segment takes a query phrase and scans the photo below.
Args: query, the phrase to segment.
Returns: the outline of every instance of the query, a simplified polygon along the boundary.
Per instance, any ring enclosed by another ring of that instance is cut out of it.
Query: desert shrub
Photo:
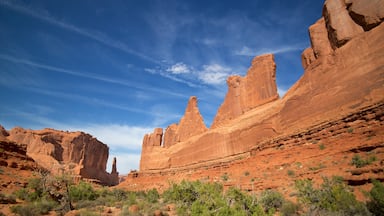
[[[288,176],[293,177],[295,176],[295,172],[292,170],[288,170],[287,172]]]
[[[299,205],[290,201],[284,201],[281,207],[280,211],[282,215],[283,216],[294,216],[299,215],[298,212],[300,208]]]
[[[151,203],[155,203],[159,201],[158,200],[160,197],[158,192],[155,188],[150,190],[146,193],[146,200]]]
[[[18,215],[23,216],[29,216],[46,215],[47,214],[54,209],[57,205],[57,203],[53,201],[44,199],[42,199],[42,200],[26,204],[27,205],[19,205],[13,206],[10,208],[12,212]]]
[[[78,214],[80,216],[99,216],[100,214],[100,213],[87,209],[81,209]]]
[[[357,201],[354,195],[347,186],[343,183],[342,179],[337,177],[331,178],[333,179],[323,178],[323,183],[319,189],[313,188],[312,182],[308,180],[298,180],[295,185],[298,192],[298,197],[299,201],[306,205],[310,214],[331,215],[370,215],[366,207],[363,203]]]
[[[320,151],[321,150],[324,150],[325,148],[325,146],[322,142],[319,146]]]
[[[69,188],[69,194],[72,200],[76,202],[76,201],[85,200],[95,200],[98,196],[97,192],[95,191],[90,183],[88,183],[81,181],[79,184],[75,185],[71,185]]]
[[[237,188],[231,187],[223,194],[223,186],[218,183],[203,183],[199,181],[193,182],[183,181],[179,184],[172,184],[170,188],[162,194],[166,203],[176,203],[176,210],[178,215],[233,215],[237,216],[260,215],[260,216],[267,215],[272,215],[275,210],[274,208],[267,213],[266,214],[261,204],[259,204],[255,198]],[[268,194],[264,196],[264,204],[271,206],[281,206],[282,196],[276,192],[268,192]]]
[[[10,209],[12,213],[22,216],[35,216],[39,215],[33,207],[34,206],[28,205],[14,205],[16,206],[11,206]]]
[[[126,199],[127,199],[127,192],[121,189],[119,189],[113,188],[115,189],[111,189],[113,190],[111,191],[114,198],[118,201],[122,201]]]
[[[370,191],[369,193],[370,199],[367,203],[367,206],[371,213],[372,212],[374,215],[379,216],[384,216],[384,184],[376,180],[373,180],[373,187]]]
[[[202,183],[199,181],[191,182],[183,181],[179,184],[173,184],[168,190],[163,193],[163,197],[167,202],[176,203],[178,215],[182,215],[189,214],[193,215],[206,214],[203,212],[212,212],[217,210],[218,206],[222,206],[226,204],[222,196],[222,185],[215,183]]]
[[[282,204],[283,204],[284,200],[283,196],[278,192],[273,190],[266,190],[261,193],[260,199],[259,201],[262,206],[264,209],[264,210],[268,212],[276,210],[281,208]]]
[[[352,158],[351,164],[355,166],[356,168],[360,168],[370,164],[378,159],[374,156],[372,156],[366,159],[362,159],[358,154],[355,154]]]
[[[224,173],[221,177],[222,180],[224,181],[228,181],[229,179],[229,177],[227,173]]]
[[[16,202],[16,197],[13,195],[11,195],[0,193],[0,204],[15,204]]]

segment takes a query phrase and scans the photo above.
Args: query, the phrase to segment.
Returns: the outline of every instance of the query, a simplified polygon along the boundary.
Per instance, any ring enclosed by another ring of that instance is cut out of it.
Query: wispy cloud
[[[147,68],[143,70],[149,73],[155,75],[159,75],[161,76],[171,80],[177,82],[185,84],[190,87],[196,88],[201,87],[200,85],[191,81],[187,79],[184,79],[180,77],[175,77],[178,75],[182,75],[182,73],[176,74],[169,73],[167,68],[166,70],[159,68],[155,69],[151,68]],[[185,72],[184,74],[186,74]]]
[[[190,73],[191,71],[191,70],[187,65],[182,62],[178,62],[180,63],[177,63],[173,65],[166,70],[167,71],[173,74],[183,74]]]
[[[232,71],[231,68],[222,66],[223,65],[216,64],[213,64],[209,65],[205,65],[203,66],[203,70],[198,73],[198,78],[207,84],[216,85],[225,83],[226,78],[230,75]]]
[[[20,59],[9,55],[1,54],[0,52],[0,59],[15,63],[31,66],[37,68],[66,74],[79,77],[101,81],[113,84],[116,84],[129,87],[146,91],[150,91],[158,93],[162,93],[168,95],[172,95],[178,97],[184,98],[186,96],[176,92],[164,89],[151,87],[147,85],[140,83],[135,83],[127,80],[117,79],[113,79],[95,74],[91,73],[63,68],[35,62],[25,59]]]
[[[235,51],[235,55],[246,56],[256,56],[269,53],[277,54],[281,53],[285,53],[304,49],[306,45],[304,44],[296,44],[298,45],[286,46],[271,48],[258,48],[252,49],[246,46],[244,46],[239,50]]]
[[[126,44],[121,41],[113,39],[109,37],[103,33],[98,31],[85,29],[86,28],[81,28],[70,23],[65,22],[58,19],[49,14],[47,11],[40,9],[28,7],[27,5],[17,4],[14,1],[0,0],[0,5],[4,6],[15,11],[43,21],[71,32],[73,32],[103,44],[110,47],[120,50],[128,54],[134,55],[150,62],[157,64],[161,64],[161,62],[140,52],[136,51],[132,49]]]
[[[197,69],[184,63],[177,63],[165,70],[161,69],[146,69],[144,70],[152,74],[158,74],[169,79],[179,82],[184,83],[191,87],[204,87],[201,85],[197,84],[196,80],[200,81],[204,84],[212,86],[219,85],[225,83],[226,78],[230,75],[233,74],[233,70],[229,67],[219,64],[215,63],[207,65],[202,65],[201,69]],[[191,81],[194,80],[194,82]]]

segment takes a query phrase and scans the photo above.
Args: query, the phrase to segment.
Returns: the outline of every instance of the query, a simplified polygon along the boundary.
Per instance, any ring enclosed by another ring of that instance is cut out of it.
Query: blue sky
[[[99,0],[67,1],[12,1],[0,0],[0,124],[9,129],[18,126],[34,129],[51,128],[74,131],[79,130],[87,132],[110,146],[110,158],[117,156],[119,173],[125,173],[138,168],[143,135],[150,132],[156,127],[164,128],[173,123],[177,123],[184,112],[189,96],[198,96],[200,109],[208,128],[227,91],[226,77],[233,74],[245,75],[253,57],[265,53],[274,53],[277,66],[277,81],[279,92],[282,96],[303,73],[300,57],[301,52],[310,45],[307,28],[321,17],[323,0],[240,0],[236,1],[216,0],[162,0],[141,0],[103,1]]]

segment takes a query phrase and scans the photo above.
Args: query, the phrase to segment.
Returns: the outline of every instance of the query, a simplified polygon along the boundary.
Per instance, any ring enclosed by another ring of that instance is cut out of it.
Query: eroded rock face
[[[384,1],[380,0],[346,0],[346,4],[348,8],[349,13],[354,21],[361,26],[362,26],[365,31],[368,31],[373,28],[380,24],[384,19]]]
[[[90,135],[82,132],[67,132],[50,129],[38,130],[26,130],[22,128],[15,128],[9,131],[8,139],[19,144],[23,144],[27,146],[27,154],[37,162],[38,164],[54,173],[67,172],[73,175],[78,175],[83,178],[90,179],[95,179],[106,185],[116,185],[118,182],[118,175],[111,175],[105,171],[109,152],[109,147]]]
[[[274,57],[271,53],[266,55],[258,56],[253,59],[252,64],[245,77],[235,76],[231,76],[227,79],[228,91],[223,103],[220,107],[215,117],[211,128],[215,128],[225,123],[229,120],[233,119],[254,108],[261,105],[278,99],[279,97],[275,80],[276,70],[276,66],[274,61]]]
[[[325,22],[324,18],[321,18],[314,24],[309,27],[309,32],[311,44],[312,50],[313,48],[314,56],[317,58],[331,54],[333,51],[330,44],[328,37],[328,33]]]
[[[384,64],[384,25],[380,24],[368,31],[363,31],[361,26],[355,23],[351,17],[344,0],[327,0],[324,9],[324,16],[309,28],[311,47],[306,49],[302,56],[303,65],[305,69],[303,76],[291,87],[282,99],[278,99],[275,81],[275,65],[272,55],[259,56],[255,58],[250,69],[245,77],[232,76],[227,79],[228,91],[223,103],[218,111],[213,124],[209,130],[200,133],[181,141],[177,134],[179,125],[174,124],[168,127],[164,138],[165,142],[170,144],[150,146],[143,146],[140,167],[140,172],[176,171],[191,168],[198,169],[209,164],[219,164],[225,161],[231,161],[236,155],[245,154],[252,149],[261,149],[261,143],[267,143],[287,134],[305,131],[310,127],[348,115],[371,105],[384,103],[384,78],[382,69]]]
[[[185,112],[178,125],[174,124],[168,127],[165,133],[164,146],[167,147],[171,146],[179,142],[183,142],[191,137],[202,133],[208,130],[204,122],[197,105],[197,98],[193,95],[189,100]]]
[[[342,46],[354,37],[363,32],[364,32],[363,28],[357,24],[353,21],[349,14],[344,0],[326,0],[324,6],[323,11],[323,15],[325,19],[329,37],[332,47],[335,49]]]
[[[143,141],[141,159],[140,165],[140,169],[154,168],[160,166],[169,166],[169,158],[163,157],[165,156],[158,153],[161,152],[165,152],[162,149],[168,148],[180,142],[183,142],[194,136],[204,133],[208,130],[204,122],[197,105],[197,98],[193,95],[189,100],[184,114],[179,123],[180,124],[173,124],[167,127],[164,134],[164,140],[163,137],[163,132],[162,128],[156,128],[153,133],[145,135]],[[153,152],[157,152],[154,157]],[[152,154],[152,157],[148,156]]]

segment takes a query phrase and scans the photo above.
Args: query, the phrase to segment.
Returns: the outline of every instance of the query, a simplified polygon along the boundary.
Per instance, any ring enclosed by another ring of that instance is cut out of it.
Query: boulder
[[[364,32],[363,28],[357,24],[353,21],[349,14],[344,0],[326,0],[323,9],[323,17],[325,18],[326,24],[328,31],[328,35],[332,46],[334,50],[335,49],[342,46],[354,37],[360,33]]]
[[[348,9],[350,15],[355,22],[361,26],[362,26],[365,31],[368,31],[377,26],[384,20],[384,1],[382,0],[346,0],[346,2]]]

